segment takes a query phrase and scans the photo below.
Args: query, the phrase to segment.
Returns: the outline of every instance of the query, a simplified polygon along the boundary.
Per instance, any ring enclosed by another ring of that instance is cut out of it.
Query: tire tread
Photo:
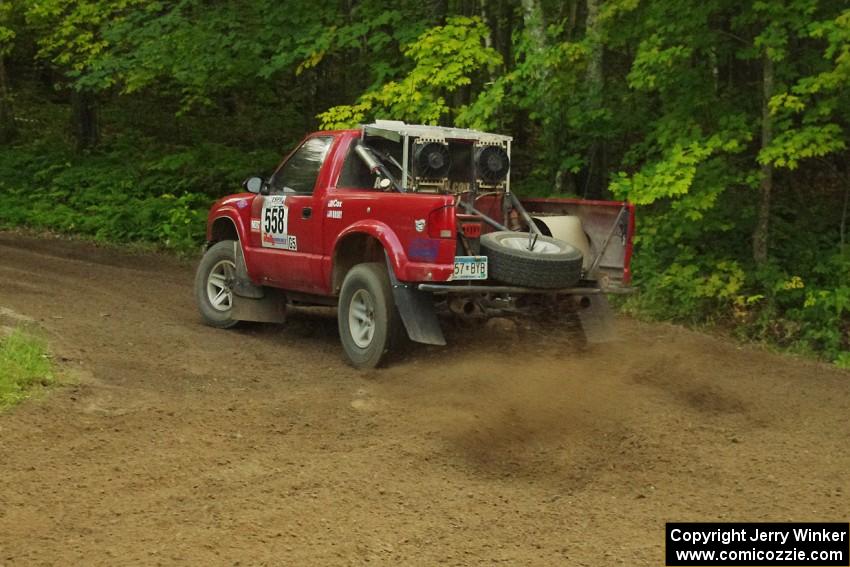
[[[480,242],[482,251],[488,258],[488,271],[491,278],[508,284],[526,287],[549,289],[567,288],[575,285],[581,276],[583,258],[581,252],[571,246],[566,252],[558,254],[527,256],[516,250],[502,246],[498,236],[506,233],[502,231],[482,235]],[[562,242],[549,237],[539,237],[550,241]]]

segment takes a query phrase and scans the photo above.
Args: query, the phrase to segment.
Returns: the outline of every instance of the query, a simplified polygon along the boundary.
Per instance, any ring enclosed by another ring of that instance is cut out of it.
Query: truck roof
[[[512,141],[512,137],[504,135],[489,133],[476,130],[449,127],[407,124],[403,121],[387,120],[377,120],[373,123],[362,126],[364,136],[376,136],[399,142],[405,137],[474,140],[479,142],[503,144]]]

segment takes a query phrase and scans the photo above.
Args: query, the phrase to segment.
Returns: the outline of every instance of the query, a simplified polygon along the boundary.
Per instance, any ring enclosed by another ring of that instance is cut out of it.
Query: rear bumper
[[[421,282],[444,282],[450,279],[454,269],[454,264],[444,264],[413,262],[406,262],[399,266],[396,275],[399,280],[404,283]]]
[[[421,291],[436,293],[465,294],[537,294],[560,295],[599,295],[603,294],[622,295],[633,293],[637,290],[632,287],[613,287],[603,288],[592,286],[557,289],[546,289],[511,286],[464,284],[439,284],[421,283],[416,287]]]

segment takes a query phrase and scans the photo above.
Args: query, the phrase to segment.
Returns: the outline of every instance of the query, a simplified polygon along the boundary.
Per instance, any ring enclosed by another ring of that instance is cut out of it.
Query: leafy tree
[[[10,142],[16,136],[16,128],[10,90],[8,86],[8,81],[5,62],[6,58],[11,52],[16,34],[12,27],[12,4],[4,3],[0,5],[0,145]]]
[[[0,142],[9,140],[19,124],[18,141],[0,153],[0,222],[53,227],[118,240],[145,240],[188,250],[202,237],[203,209],[209,201],[316,126],[347,127],[379,117],[498,130],[514,134],[512,184],[520,194],[623,198],[640,206],[635,271],[642,292],[627,305],[645,314],[687,321],[718,321],[750,337],[765,338],[792,349],[814,350],[850,366],[850,254],[846,238],[850,201],[850,11],[845,0],[507,0],[320,0],[314,3],[267,0],[10,0],[0,3]],[[71,114],[78,148],[90,148],[104,137],[99,152],[69,153],[59,126]],[[33,189],[49,196],[50,207],[29,206]],[[15,80],[15,110],[28,121],[13,121],[9,76]]]
[[[803,75],[781,92],[772,97],[769,103],[769,110],[782,131],[759,154],[760,163],[795,170],[803,161],[837,155],[848,148],[848,129],[850,125],[850,45],[850,9],[845,9],[835,17],[813,22],[805,28],[804,34],[808,39],[825,41],[822,59],[813,66],[814,72]],[[850,201],[850,164],[845,160],[843,170],[834,160],[826,162],[844,184],[844,191],[840,229],[840,248],[845,247],[848,208]]]
[[[438,123],[452,114],[445,95],[472,83],[474,74],[500,64],[502,59],[495,50],[484,45],[488,30],[480,18],[455,16],[447,19],[446,24],[432,28],[424,33],[414,42],[404,49],[405,56],[412,60],[414,66],[401,80],[385,83],[380,89],[363,94],[355,104],[333,107],[319,116],[323,128],[339,128],[350,127],[363,122],[367,117],[390,118],[430,124]]]
[[[110,44],[102,35],[105,25],[121,18],[124,12],[133,6],[145,3],[150,0],[26,0],[26,19],[36,31],[39,49],[36,56],[55,65],[66,76],[66,85],[71,87],[72,129],[79,150],[88,149],[97,145],[100,140],[97,94],[103,85],[94,85],[74,82]]]

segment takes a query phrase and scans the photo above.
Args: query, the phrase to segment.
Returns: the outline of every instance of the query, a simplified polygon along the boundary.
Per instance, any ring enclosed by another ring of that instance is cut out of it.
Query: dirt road
[[[64,373],[78,381],[0,416],[0,565],[79,564],[404,565],[662,565],[664,521],[847,520],[850,515],[850,373],[666,326],[621,322],[619,343],[578,353],[557,334],[547,341],[531,336],[517,342],[508,330],[478,333],[470,344],[440,348],[418,347],[385,370],[363,373],[345,366],[331,313],[297,313],[286,327],[252,326],[234,332],[202,327],[191,298],[193,267],[163,256],[123,254],[82,243],[32,239],[0,233],[0,306],[36,319],[44,329]]]

